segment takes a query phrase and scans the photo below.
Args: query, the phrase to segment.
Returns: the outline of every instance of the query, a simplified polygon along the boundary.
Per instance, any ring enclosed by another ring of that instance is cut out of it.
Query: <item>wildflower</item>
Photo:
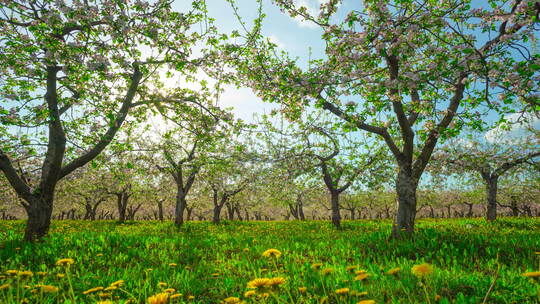
[[[356,304],[373,304],[377,303],[373,300],[363,300],[361,301],[360,301]]]
[[[188,300],[193,300],[195,297],[191,295],[189,297],[188,295]]]
[[[257,294],[256,293],[254,290],[248,290],[250,291],[246,291],[244,294],[244,297],[247,298],[249,298]]]
[[[266,293],[262,293],[260,296],[263,298],[267,298],[271,295],[269,293],[265,292]]]
[[[175,263],[169,263],[169,266],[174,267],[178,265]]]
[[[158,285],[158,287],[162,287],[160,288],[165,287],[168,285],[168,284],[164,282],[159,282]]]
[[[315,263],[311,265],[311,268],[315,270],[317,270],[321,268],[323,264],[321,263]]]
[[[58,279],[59,278],[60,279],[65,277],[65,274],[60,273],[56,275]]]
[[[247,287],[251,289],[255,289],[265,287],[269,283],[270,279],[266,278],[257,278],[253,280],[249,282],[248,281]]]
[[[110,286],[118,287],[124,284],[125,281],[123,280],[120,280],[116,281],[110,284]]]
[[[100,293],[97,295],[101,298],[107,298],[111,297],[111,293],[102,293],[104,292]]]
[[[100,257],[104,255],[102,253],[98,253],[96,256],[96,257]]]
[[[272,257],[279,258],[282,254],[279,250],[275,249],[269,249],[265,251],[264,251],[262,255],[265,257],[269,258]]]
[[[282,284],[286,281],[286,279],[282,277],[273,277],[275,278],[270,278],[267,284],[267,286],[272,287],[278,286]]]
[[[248,252],[251,250],[248,248],[244,248],[243,250],[244,252]]]
[[[322,270],[321,273],[323,275],[328,275],[333,273],[335,271],[331,268],[326,268]]]
[[[98,301],[97,304],[113,304],[113,302],[109,300],[105,300],[107,301]]]
[[[299,292],[303,294],[307,292],[307,288],[305,287],[300,287],[298,288]]]
[[[22,277],[23,279],[32,277],[33,275],[34,274],[30,271],[20,271],[19,273],[18,271],[18,276]]]
[[[358,275],[362,274],[367,273],[367,270],[361,269],[354,272],[356,273],[354,274]]]
[[[111,291],[117,289],[117,286],[110,286],[106,288],[105,287],[104,291]]]
[[[437,301],[439,301],[441,298],[441,296],[437,294],[437,296],[436,294],[434,300]]]
[[[168,298],[171,300],[178,298],[182,296],[182,294],[178,293],[172,295]]]
[[[176,290],[173,288],[168,288],[163,291],[169,293],[174,293]]]
[[[356,296],[363,297],[361,296],[365,296],[369,293],[366,291],[362,291],[364,292],[356,292]]]
[[[540,278],[540,271],[535,271],[537,272],[527,272],[522,274],[523,276],[536,279],[539,278]]]
[[[241,302],[239,298],[237,297],[229,297],[225,299],[224,298],[224,303],[229,304],[237,304]]]
[[[365,273],[364,273],[357,275],[354,279],[354,281],[362,281],[366,280],[369,276],[369,274]]]
[[[161,293],[157,294],[148,298],[147,300],[149,304],[165,304],[167,303],[169,298],[169,294],[167,293]]]
[[[42,291],[46,293],[54,293],[58,292],[59,289],[57,287],[50,285],[42,285],[41,288]]]
[[[6,274],[12,276],[17,275],[18,271],[16,270],[8,270],[7,269]]]
[[[348,288],[340,288],[341,289],[338,289],[334,292],[339,295],[344,295],[349,293],[350,289]]]
[[[101,291],[105,288],[101,286],[97,286],[99,287],[92,288],[83,292],[84,295],[85,293],[85,295],[99,291]]]
[[[66,258],[62,259],[59,259],[56,263],[57,266],[66,266],[74,264],[74,260],[70,258]]]
[[[2,290],[6,289],[10,287],[10,284],[9,283],[5,283],[7,284],[0,285],[0,290]]]
[[[359,266],[347,266],[346,269],[346,271],[351,272],[351,273],[355,271],[358,267]]]
[[[47,275],[47,273],[42,271],[39,271],[35,273],[39,276],[43,276]]]
[[[391,275],[397,275],[397,274],[401,269],[398,267],[394,268],[393,268],[387,271],[386,274]]]
[[[432,273],[433,271],[433,266],[427,263],[422,263],[424,264],[414,265],[411,270],[411,271],[416,277],[421,278],[422,278]]]
[[[219,275],[219,273],[212,273],[211,276],[214,277],[218,277]]]

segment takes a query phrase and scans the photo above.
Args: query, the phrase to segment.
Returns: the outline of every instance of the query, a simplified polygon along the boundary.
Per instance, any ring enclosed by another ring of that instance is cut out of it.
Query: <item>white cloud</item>
[[[528,114],[514,113],[505,117],[508,122],[497,127],[487,132],[484,137],[487,142],[494,143],[516,143],[520,141],[528,140],[532,134],[528,129],[533,129],[540,132],[540,118],[533,114]]]
[[[317,17],[319,14],[320,10],[319,8],[321,3],[326,2],[322,0],[294,0],[293,2],[296,7],[298,8],[303,7],[301,6],[306,7],[308,13],[312,16]],[[318,27],[319,26],[311,21],[307,20],[306,20],[301,16],[297,16],[292,19],[301,27],[313,29]]]

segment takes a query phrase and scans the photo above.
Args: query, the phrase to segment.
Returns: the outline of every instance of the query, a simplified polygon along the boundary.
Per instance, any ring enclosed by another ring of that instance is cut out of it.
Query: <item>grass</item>
[[[388,240],[392,224],[387,221],[345,221],[341,231],[335,231],[328,222],[225,222],[218,225],[202,222],[189,222],[179,232],[171,223],[149,222],[135,222],[120,224],[110,221],[54,221],[49,238],[41,243],[33,244],[20,241],[24,227],[23,221],[0,221],[0,303],[92,303],[109,300],[113,303],[222,303],[238,303],[237,297],[246,303],[358,303],[364,300],[373,300],[378,303],[481,303],[492,285],[486,303],[540,303],[539,282],[521,274],[539,270],[540,254],[540,220],[503,218],[489,224],[481,219],[419,220],[414,240],[402,241]],[[256,294],[246,298],[247,284],[255,278],[277,278],[285,278],[285,283],[275,282],[276,286],[256,289]],[[411,272],[412,266],[427,263],[432,266],[416,268],[429,270],[416,275]],[[111,288],[84,294],[86,290],[96,287],[106,288],[118,280],[123,280]],[[262,256],[267,249],[277,249],[282,256]],[[167,302],[148,297],[165,292],[164,298],[175,297]],[[55,265],[62,258],[73,259],[73,264]],[[396,274],[386,274],[393,267]]]

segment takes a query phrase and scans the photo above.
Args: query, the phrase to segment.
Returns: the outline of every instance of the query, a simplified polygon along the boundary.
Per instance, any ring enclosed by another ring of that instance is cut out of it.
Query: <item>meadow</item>
[[[203,222],[189,222],[179,231],[170,223],[142,221],[121,224],[111,221],[55,221],[48,237],[43,242],[29,243],[20,241],[24,231],[24,221],[0,221],[0,303],[362,303],[540,303],[539,269],[540,261],[540,219],[503,218],[488,223],[482,219],[426,219],[418,221],[414,239],[397,241],[388,239],[391,228],[391,221],[345,221],[341,230],[337,231],[327,222],[317,221],[299,222],[225,222],[218,224]]]

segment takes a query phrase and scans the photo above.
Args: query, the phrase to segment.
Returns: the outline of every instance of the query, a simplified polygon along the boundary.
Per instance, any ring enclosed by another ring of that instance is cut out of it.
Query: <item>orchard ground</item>
[[[316,221],[298,222],[224,222],[218,225],[205,222],[189,222],[179,231],[169,222],[138,221],[121,224],[111,221],[54,221],[50,235],[41,243],[26,243],[21,241],[24,229],[24,221],[0,221],[0,303],[7,303],[178,303],[323,303],[482,303],[487,294],[486,303],[540,303],[540,282],[532,276],[540,270],[540,218],[502,218],[489,223],[482,219],[423,219],[418,221],[416,234],[413,240],[390,241],[391,221],[344,221],[342,230],[336,231],[329,222]],[[273,280],[253,280],[257,278],[278,278]]]

